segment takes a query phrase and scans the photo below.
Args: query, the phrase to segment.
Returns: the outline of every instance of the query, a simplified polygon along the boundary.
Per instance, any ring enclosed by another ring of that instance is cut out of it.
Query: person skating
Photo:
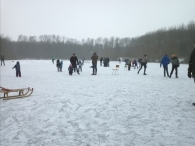
[[[148,75],[146,74],[147,62],[147,55],[144,55],[143,59],[140,61],[141,65],[141,66],[138,72],[136,73],[140,74],[139,73],[143,66],[144,66],[144,75]]]
[[[12,69],[14,69],[15,67],[16,73],[16,77],[19,77],[17,76],[21,77],[21,73],[20,64],[18,60],[16,64]]]
[[[97,63],[98,57],[95,51],[92,57],[91,56],[92,61],[93,71],[92,75],[97,75]]]
[[[161,60],[160,64],[160,68],[163,64],[164,73],[164,77],[166,77],[166,73],[169,78],[168,65],[170,62],[170,60],[166,54]]]
[[[1,56],[1,67],[3,62],[4,66],[5,66],[4,57],[4,53],[2,53]]]
[[[195,82],[195,40],[194,42],[194,49],[191,53],[189,62],[188,73],[188,77],[191,78],[191,77],[194,78],[194,84]],[[193,106],[195,106],[195,103],[192,103]]]
[[[178,68],[180,64],[179,65],[179,60],[176,54],[172,55],[171,64],[172,62],[172,69],[169,77],[171,78],[172,75],[174,70],[175,70],[175,74],[177,79],[178,77]]]
[[[73,53],[72,58],[71,56],[70,61],[73,67],[73,71],[76,72],[76,70],[79,75],[79,70],[77,68],[78,60],[77,56]]]

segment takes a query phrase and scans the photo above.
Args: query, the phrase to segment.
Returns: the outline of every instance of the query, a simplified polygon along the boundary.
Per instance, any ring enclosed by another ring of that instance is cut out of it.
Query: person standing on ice
[[[166,54],[162,59],[160,63],[160,68],[163,64],[164,72],[164,77],[166,77],[166,72],[168,77],[169,77],[168,69],[168,65],[170,62],[170,60]]]
[[[1,67],[3,62],[4,66],[5,66],[4,59],[4,53],[2,53],[1,56]]]
[[[78,68],[80,71],[81,72],[82,72],[82,68],[83,64],[81,60],[79,60],[78,67]]]
[[[59,72],[60,70],[60,62],[59,58],[56,62],[57,71]]]
[[[101,57],[100,60],[100,66],[102,66],[103,57]]]
[[[191,77],[194,78],[194,84],[195,82],[195,40],[194,42],[194,49],[191,53],[189,62],[188,73],[188,77],[191,78]],[[192,103],[193,106],[195,106],[195,103]]]
[[[53,64],[54,64],[54,60],[55,60],[53,56],[52,59]]]
[[[73,53],[72,58],[71,56],[70,61],[72,65],[74,72],[77,71],[78,75],[79,73],[77,69],[78,60],[77,56]]]
[[[172,62],[172,69],[169,77],[171,78],[172,75],[174,70],[175,70],[175,74],[177,79],[178,77],[178,68],[180,64],[179,65],[179,60],[176,54],[172,55],[171,64]]]
[[[146,72],[147,64],[147,55],[144,55],[144,56],[141,62],[141,66],[138,72],[136,73],[139,74],[139,73],[143,66],[144,66],[144,71],[144,75],[148,75],[145,73]]]
[[[15,67],[16,71],[16,77],[19,77],[17,76],[21,77],[20,64],[18,60],[16,64],[12,69],[14,69]]]
[[[84,56],[82,62],[84,65],[85,58]]]
[[[92,57],[91,56],[92,61],[93,73],[90,75],[97,75],[97,63],[98,57],[95,51]]]
[[[128,68],[128,71],[130,71],[131,65],[131,61],[129,60],[127,64]]]
[[[134,69],[137,68],[138,69],[136,58],[133,62]]]
[[[63,61],[61,61],[60,64],[60,72],[62,72],[63,65]]]

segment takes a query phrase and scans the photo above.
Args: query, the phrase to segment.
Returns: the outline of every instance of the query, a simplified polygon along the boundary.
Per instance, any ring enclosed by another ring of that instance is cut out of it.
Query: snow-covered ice
[[[195,146],[195,107],[191,105],[195,100],[195,85],[192,79],[187,78],[187,64],[181,64],[178,70],[178,79],[173,75],[171,79],[163,76],[163,68],[160,68],[160,63],[148,63],[147,76],[143,76],[143,68],[138,75],[136,69],[131,68],[131,71],[124,70],[124,62],[120,64],[119,75],[112,75],[112,70],[118,62],[110,61],[110,67],[100,66],[98,61],[98,74],[92,77],[91,60],[86,61],[83,67],[83,71],[78,76],[77,72],[70,76],[67,69],[69,64],[69,60],[64,60],[63,72],[58,72],[56,67],[51,60],[20,60],[22,78],[15,77],[15,70],[11,68],[15,65],[16,61],[7,60],[5,67],[1,65],[1,86],[7,88],[13,89],[30,87],[34,88],[33,94],[29,97],[19,99],[5,100],[0,99],[1,136],[0,141],[0,145],[5,146],[101,146]],[[171,68],[169,64],[169,73]]]

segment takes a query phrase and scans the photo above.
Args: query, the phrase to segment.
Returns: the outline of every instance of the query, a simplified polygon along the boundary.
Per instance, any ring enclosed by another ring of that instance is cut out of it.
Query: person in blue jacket
[[[61,61],[60,64],[60,72],[62,72],[63,65],[63,61]]]
[[[168,65],[170,62],[170,60],[166,54],[162,59],[160,63],[160,68],[163,64],[164,72],[164,77],[166,77],[166,72],[168,77],[169,77],[168,66]]]

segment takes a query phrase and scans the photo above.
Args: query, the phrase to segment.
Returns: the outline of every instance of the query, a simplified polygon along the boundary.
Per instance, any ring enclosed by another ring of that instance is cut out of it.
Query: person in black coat
[[[128,71],[130,71],[131,66],[131,62],[130,60],[127,64],[128,68]]]
[[[194,49],[191,53],[189,62],[188,73],[188,77],[191,78],[191,77],[194,78],[194,84],[195,82],[195,40],[194,42]],[[193,103],[191,104],[195,106],[195,103]]]
[[[74,72],[75,72],[76,70],[79,75],[79,71],[77,69],[78,59],[76,55],[74,53],[70,59],[70,61],[72,65]]]
[[[14,69],[15,67],[16,71],[16,77],[19,77],[17,76],[21,77],[20,64],[18,60],[16,64],[12,69]]]

